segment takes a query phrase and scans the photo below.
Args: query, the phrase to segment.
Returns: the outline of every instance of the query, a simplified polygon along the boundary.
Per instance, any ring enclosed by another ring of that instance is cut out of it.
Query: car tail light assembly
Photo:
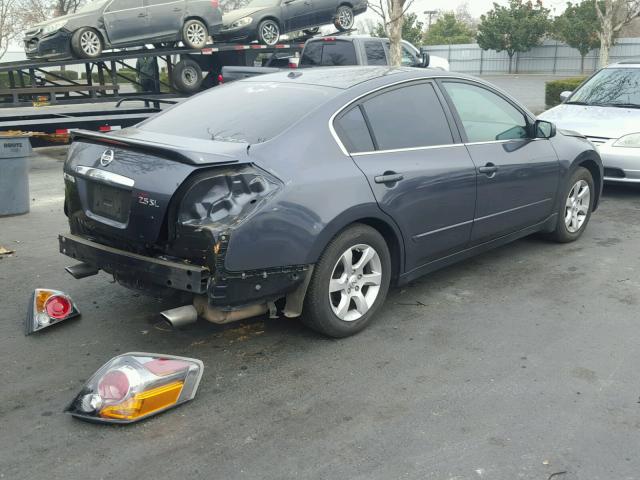
[[[45,289],[36,289],[31,298],[25,325],[25,334],[28,335],[68,319],[79,316],[80,312],[70,297],[63,292],[57,290]]]
[[[126,353],[112,359],[97,371],[87,382],[69,405],[65,411],[75,417],[87,421],[102,423],[118,423],[123,424],[136,422],[157,414],[192,400],[195,396],[203,371],[203,363],[196,359],[149,353]]]

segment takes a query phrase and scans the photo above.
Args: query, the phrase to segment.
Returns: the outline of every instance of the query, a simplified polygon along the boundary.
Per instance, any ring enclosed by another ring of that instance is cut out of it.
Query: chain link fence
[[[511,73],[530,74],[576,75],[593,73],[598,67],[599,50],[593,50],[585,57],[583,66],[581,57],[578,51],[562,43],[553,41],[546,41],[542,45],[524,53],[517,54],[513,57]],[[478,75],[509,74],[509,58],[506,52],[484,51],[476,44],[466,44],[462,45],[448,45],[426,46],[429,53],[449,60],[452,71]],[[635,58],[640,59],[640,38],[623,38],[618,40],[610,53],[610,63]]]

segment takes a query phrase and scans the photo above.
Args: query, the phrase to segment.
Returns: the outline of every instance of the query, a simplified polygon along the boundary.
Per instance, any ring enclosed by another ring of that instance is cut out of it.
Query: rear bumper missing
[[[161,288],[169,288],[197,294],[203,294],[207,292],[207,283],[210,276],[208,268],[139,255],[97,243],[75,235],[59,235],[59,248],[61,253],[102,270],[130,283],[133,279],[141,285],[145,284],[154,285]]]

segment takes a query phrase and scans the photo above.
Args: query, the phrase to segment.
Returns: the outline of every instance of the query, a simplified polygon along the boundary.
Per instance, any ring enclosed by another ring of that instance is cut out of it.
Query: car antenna
[[[302,72],[296,72],[292,71],[286,76],[289,78],[294,79],[299,77],[302,76]]]

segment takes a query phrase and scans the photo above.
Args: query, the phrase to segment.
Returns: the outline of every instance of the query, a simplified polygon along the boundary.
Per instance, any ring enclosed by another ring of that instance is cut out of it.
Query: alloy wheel
[[[587,218],[589,211],[591,194],[589,184],[584,180],[579,180],[571,189],[567,198],[565,206],[565,217],[564,219],[567,230],[571,233],[576,233],[582,228]]]
[[[276,24],[271,22],[267,22],[262,25],[260,35],[266,45],[272,45],[276,44],[279,38],[279,29]]]
[[[343,321],[352,322],[358,320],[370,310],[378,296],[382,279],[382,263],[378,252],[371,246],[364,244],[358,244],[345,251],[340,257],[334,267],[329,284],[329,301],[334,314]]]
[[[186,36],[188,41],[193,45],[201,45],[205,43],[207,34],[203,26],[199,23],[191,23],[186,30]]]
[[[347,30],[351,28],[354,20],[352,10],[347,7],[340,7],[338,14],[338,21],[340,25],[343,29]]]
[[[92,57],[98,55],[100,51],[101,43],[100,39],[96,33],[91,30],[86,30],[80,37],[80,45],[83,52],[87,55]]]

